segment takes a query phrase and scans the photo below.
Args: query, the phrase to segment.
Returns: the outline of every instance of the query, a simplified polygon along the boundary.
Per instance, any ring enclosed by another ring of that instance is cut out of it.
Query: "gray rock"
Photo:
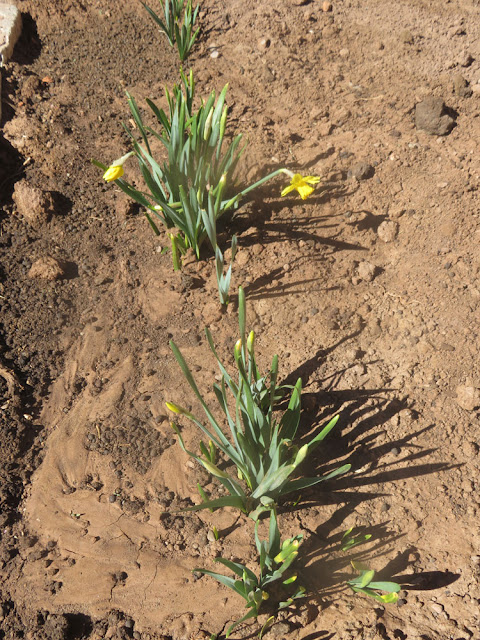
[[[452,79],[453,83],[453,87],[455,94],[461,97],[470,97],[473,93],[472,89],[469,85],[468,81],[460,74],[454,74]]]
[[[373,177],[375,170],[373,166],[367,163],[363,162],[358,162],[351,167],[348,171],[347,177],[351,178],[355,178],[358,180],[365,180]]]
[[[449,134],[455,125],[455,121],[453,117],[448,114],[446,110],[446,106],[443,100],[429,95],[426,99],[416,105],[415,116],[415,124],[417,129],[420,129],[432,135],[443,136]]]

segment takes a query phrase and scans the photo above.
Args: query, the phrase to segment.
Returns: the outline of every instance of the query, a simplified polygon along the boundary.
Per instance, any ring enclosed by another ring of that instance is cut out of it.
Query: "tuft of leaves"
[[[188,55],[196,40],[199,32],[199,28],[193,31],[195,22],[199,11],[199,5],[193,11],[192,4],[192,0],[184,0],[164,0],[160,2],[163,13],[163,19],[150,7],[141,0],[142,4],[152,18],[160,28],[167,38],[171,47],[177,46],[180,59],[183,62]]]
[[[256,573],[244,565],[218,556],[215,561],[230,569],[236,577],[232,577],[197,567],[193,572],[199,572],[212,577],[237,593],[245,600],[248,611],[242,618],[232,624],[227,631],[226,635],[227,639],[235,627],[247,620],[258,616],[263,603],[271,598],[275,591],[276,583],[280,584],[284,593],[283,598],[273,604],[277,611],[290,606],[295,600],[304,596],[305,588],[296,584],[297,574],[292,574],[287,577],[285,574],[298,555],[298,549],[303,539],[303,535],[297,535],[281,542],[276,513],[274,509],[270,512],[269,531],[268,540],[260,540],[258,533],[259,520],[255,526],[255,541],[259,556],[257,569]],[[269,618],[260,633],[260,638],[268,623],[274,619]]]
[[[273,508],[283,496],[301,490],[337,476],[349,470],[350,464],[343,465],[321,477],[306,478],[298,477],[300,464],[324,439],[334,427],[338,420],[337,415],[311,440],[299,447],[295,442],[301,414],[301,378],[294,386],[278,385],[278,357],[274,356],[269,373],[261,376],[257,366],[254,347],[255,337],[252,331],[245,340],[245,324],[246,312],[244,291],[239,288],[239,319],[240,337],[234,348],[234,358],[238,373],[236,380],[230,375],[218,356],[210,331],[206,328],[206,335],[210,348],[218,363],[222,375],[220,383],[213,383],[213,390],[223,415],[223,421],[219,422],[201,394],[189,368],[176,344],[170,340],[170,346],[183,374],[201,405],[207,418],[207,425],[189,411],[173,403],[167,403],[167,407],[176,414],[183,415],[193,422],[235,468],[235,473],[212,462],[211,457],[199,455],[187,449],[177,424],[172,423],[182,449],[199,463],[227,489],[229,495],[212,500],[205,498],[206,492],[202,490],[202,503],[189,509],[195,510],[228,506],[238,507],[256,521],[260,514]],[[279,420],[274,409],[276,404],[288,391],[291,395],[287,408]],[[229,426],[227,435],[221,425],[225,423]]]

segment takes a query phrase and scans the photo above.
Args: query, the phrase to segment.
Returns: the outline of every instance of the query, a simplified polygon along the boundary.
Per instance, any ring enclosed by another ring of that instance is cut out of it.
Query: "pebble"
[[[322,5],[322,11],[325,12],[329,12],[333,10],[333,6],[332,3],[327,0],[325,0]]]
[[[444,609],[444,608],[441,604],[437,603],[432,603],[431,605],[431,609],[434,613],[439,614],[443,613]]]
[[[211,530],[209,530],[207,534],[207,538],[209,542],[215,542],[216,540],[216,538],[214,532]]]
[[[260,39],[257,44],[258,49],[263,50],[264,50],[270,47],[271,43],[271,42],[270,38],[266,37],[264,37]]]
[[[447,135],[453,129],[455,122],[452,116],[447,113],[445,104],[442,98],[438,98],[433,96],[428,96],[421,102],[417,103],[415,110],[415,124],[416,128],[424,131],[432,135],[443,136]]]
[[[377,272],[377,267],[371,263],[367,261],[362,261],[358,266],[358,276],[363,280],[367,282],[373,281]]]
[[[373,166],[367,163],[363,162],[358,162],[349,169],[347,174],[348,178],[355,178],[358,180],[365,180],[374,176],[375,170]]]
[[[474,59],[470,52],[466,51],[464,51],[459,57],[457,61],[459,65],[463,67],[467,67],[471,65],[474,60]]]
[[[456,399],[459,406],[464,409],[468,411],[473,411],[476,407],[480,406],[480,391],[476,388],[472,386],[462,385],[456,386],[456,392],[457,396]]]
[[[397,222],[390,220],[384,220],[379,226],[377,232],[378,236],[383,242],[388,243],[393,241],[397,237],[398,233],[399,226]]]
[[[460,74],[455,74],[452,78],[453,86],[454,91],[457,96],[466,98],[471,96],[473,92],[471,87],[469,85],[468,81]]]
[[[213,59],[215,59],[219,58],[220,54],[218,50],[214,50],[210,53],[210,57]]]

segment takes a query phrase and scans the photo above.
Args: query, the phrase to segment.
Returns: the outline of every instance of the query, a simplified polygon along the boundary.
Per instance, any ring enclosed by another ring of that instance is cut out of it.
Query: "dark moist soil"
[[[188,514],[180,510],[198,502],[197,482],[214,497],[222,495],[217,485],[182,452],[169,425],[165,400],[199,410],[168,345],[171,338],[179,345],[209,403],[215,399],[210,387],[218,373],[202,329],[210,327],[222,359],[230,365],[237,336],[236,289],[242,284],[247,296],[248,326],[256,331],[259,362],[266,372],[274,354],[279,354],[281,379],[292,385],[301,376],[304,385],[301,437],[314,432],[339,412],[339,424],[304,467],[305,475],[323,474],[348,461],[351,473],[302,493],[299,503],[281,506],[279,520],[283,536],[305,535],[298,559],[299,583],[306,586],[308,597],[278,616],[265,638],[340,640],[467,640],[480,638],[479,419],[480,398],[479,279],[480,8],[477,0],[430,1],[356,0],[295,0],[202,2],[198,22],[202,32],[183,69],[193,69],[199,98],[228,84],[229,133],[243,132],[248,143],[238,180],[245,185],[280,166],[323,179],[305,203],[294,194],[281,199],[280,178],[257,190],[219,230],[222,247],[234,231],[240,243],[233,271],[232,302],[224,312],[218,303],[212,256],[207,251],[200,262],[187,258],[181,273],[173,273],[166,235],[154,236],[140,209],[113,185],[104,184],[92,157],[107,164],[130,149],[121,122],[131,125],[125,92],[132,93],[142,110],[147,96],[165,106],[164,90],[179,81],[179,61],[138,1],[126,0],[117,7],[103,0],[16,0],[23,17],[23,33],[2,76],[3,117],[0,135],[0,598],[0,639],[54,640],[120,638],[185,640],[221,634],[243,614],[243,601],[210,578],[191,572],[196,567],[213,568],[216,555],[256,565],[251,522],[230,510]],[[402,583],[398,605],[385,605],[348,592],[352,560],[366,562],[380,577]],[[343,532],[351,527],[373,536],[368,544],[343,554],[340,549]],[[199,435],[189,424],[180,422],[188,448],[198,449]],[[238,628],[231,637],[253,637],[261,626],[251,622]],[[125,170],[141,184],[132,161]]]

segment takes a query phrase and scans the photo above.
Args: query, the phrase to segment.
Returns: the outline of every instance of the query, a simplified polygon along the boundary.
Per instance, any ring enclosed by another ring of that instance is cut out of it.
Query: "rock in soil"
[[[34,228],[37,229],[47,223],[53,210],[53,203],[51,194],[40,189],[32,185],[25,180],[21,180],[20,182],[16,183],[13,196],[18,212],[27,223]]]
[[[457,402],[459,406],[468,411],[473,411],[476,407],[480,406],[480,390],[472,386],[464,385],[459,385],[456,389],[457,398]]]
[[[348,172],[348,178],[355,178],[358,180],[365,180],[370,178],[374,176],[375,171],[373,166],[367,163],[363,162],[358,162],[351,167]]]
[[[367,282],[371,282],[375,277],[377,273],[377,267],[371,263],[366,261],[362,261],[358,266],[358,276],[363,280]]]
[[[398,233],[398,223],[390,220],[386,220],[379,225],[377,233],[379,238],[386,243],[392,242],[396,237]]]
[[[468,81],[460,74],[455,74],[452,79],[454,91],[457,96],[462,97],[470,97],[473,93],[472,89],[469,85]]]
[[[35,261],[28,272],[28,277],[33,279],[56,280],[64,277],[65,273],[64,269],[59,261],[54,258],[49,256],[45,256]]]
[[[420,129],[432,135],[443,136],[451,132],[455,125],[455,121],[453,117],[447,113],[445,104],[443,99],[432,96],[428,96],[425,100],[416,105],[415,116],[415,124],[417,129]]]

